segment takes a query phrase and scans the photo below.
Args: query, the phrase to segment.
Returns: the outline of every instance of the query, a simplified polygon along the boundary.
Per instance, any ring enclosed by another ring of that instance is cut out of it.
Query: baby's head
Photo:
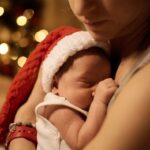
[[[92,94],[94,91],[98,83],[103,80],[111,76],[111,69],[109,60],[105,52],[101,49],[97,47],[91,47],[89,49],[77,52],[74,56],[69,57],[68,59],[58,71],[54,76],[53,81],[51,87],[51,91],[55,94],[64,97],[72,103],[77,106],[84,109],[88,108],[90,104],[93,99]]]
[[[72,32],[68,35],[65,36],[56,43],[53,44],[53,47],[49,47],[51,48],[47,51],[50,51],[50,53],[48,53],[42,65],[42,85],[45,92],[47,93],[51,91],[51,89],[53,78],[54,76],[63,65],[70,57],[74,56],[74,57],[79,55],[85,52],[81,52],[83,51],[88,51],[88,49],[95,49],[91,47],[96,47],[100,49],[98,50],[93,50],[94,53],[97,53],[97,51],[100,51],[101,55],[103,52],[103,56],[109,55],[109,49],[110,47],[108,43],[100,42],[95,41],[90,34],[86,31],[77,31],[72,33]],[[93,51],[89,52],[91,51],[87,52],[87,53],[91,53]]]
[[[51,51],[44,60],[42,69],[43,71],[43,76],[42,81],[45,92],[52,92],[57,95],[62,96],[70,100],[77,105],[79,104],[81,108],[85,107],[85,104],[89,105],[92,99],[92,92],[99,81],[104,79],[110,77],[110,71],[111,73],[110,65],[108,57],[108,47],[107,43],[97,43],[91,36],[88,32],[84,31],[79,31],[66,36],[62,39],[53,47]],[[80,100],[83,101],[84,98],[84,103],[83,106]]]

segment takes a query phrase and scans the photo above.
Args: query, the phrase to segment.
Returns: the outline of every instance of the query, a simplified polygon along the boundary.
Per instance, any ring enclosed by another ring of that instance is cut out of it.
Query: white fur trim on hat
[[[55,74],[64,63],[69,57],[74,55],[76,52],[90,48],[95,46],[99,47],[103,49],[107,52],[109,51],[109,45],[103,42],[100,43],[95,41],[90,34],[86,31],[79,31],[74,33],[73,33],[64,37],[64,38],[57,42],[57,43],[50,52],[47,56],[43,62],[42,67],[42,84],[43,88],[46,93],[51,91],[51,86],[53,78]]]

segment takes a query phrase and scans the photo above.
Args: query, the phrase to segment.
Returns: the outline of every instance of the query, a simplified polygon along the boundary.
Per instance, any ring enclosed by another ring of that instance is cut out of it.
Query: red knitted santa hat
[[[79,31],[79,29],[67,26],[65,26],[57,29],[52,32],[47,36],[45,40],[40,43],[30,55],[27,61],[24,66],[20,70],[15,77],[8,91],[7,97],[5,102],[0,113],[0,143],[3,143],[6,137],[6,135],[8,131],[8,127],[11,122],[13,122],[16,113],[19,107],[24,103],[25,103],[29,96],[31,92],[37,77],[40,66],[43,60],[44,60],[42,67],[43,74],[42,75],[42,82],[43,88],[45,92],[49,92],[51,87],[50,87],[52,79],[54,75],[68,58],[68,57],[73,55],[78,51],[89,48],[89,47],[98,46],[106,50],[108,49],[108,45],[105,43],[99,43],[94,40],[88,32],[84,31]]]

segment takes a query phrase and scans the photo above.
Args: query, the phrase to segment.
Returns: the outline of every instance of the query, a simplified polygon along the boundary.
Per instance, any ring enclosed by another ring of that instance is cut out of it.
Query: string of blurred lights
[[[16,11],[14,9],[14,3],[10,0],[6,2],[9,3],[9,9],[4,7],[2,2],[2,5],[0,1],[0,73],[10,76],[14,76],[17,71],[24,65],[29,54],[34,48],[37,44],[37,43],[42,41],[45,38],[48,33],[49,32],[45,29],[40,28],[39,18],[40,20],[39,13],[40,11],[34,10],[36,9],[31,8],[30,4],[29,7],[23,8],[24,5],[19,4]],[[34,0],[34,5],[38,4],[40,6],[38,0]],[[26,0],[22,0],[22,4],[26,4],[25,3],[30,1]],[[10,24],[8,18],[6,17],[9,12],[10,16]],[[21,10],[20,13],[18,13],[18,7],[22,9]],[[11,21],[16,22],[11,24]],[[12,12],[12,17],[11,15]],[[6,20],[4,19],[7,18]]]

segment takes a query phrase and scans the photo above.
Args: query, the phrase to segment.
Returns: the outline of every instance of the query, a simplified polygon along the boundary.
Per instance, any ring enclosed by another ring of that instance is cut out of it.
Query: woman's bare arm
[[[38,77],[31,94],[29,98],[25,104],[21,107],[20,108],[17,112],[17,114],[16,114],[14,122],[21,122],[25,123],[30,122],[35,123],[35,114],[34,110],[37,104],[41,102],[43,99],[45,94],[42,88],[41,81],[41,71],[40,69]],[[26,149],[30,150],[34,150],[36,149],[34,144],[30,141],[22,138],[18,138],[16,139],[15,139],[11,141],[9,146],[9,150],[28,150]],[[26,90],[24,89],[23,89],[21,90]]]
[[[88,144],[84,150],[92,150],[90,149],[99,150],[99,149],[106,150],[146,150],[150,149],[150,143],[149,145],[150,137],[150,98],[150,64],[147,64],[146,66],[136,73],[133,77],[127,84],[122,91],[118,96],[116,100],[112,105],[109,111],[101,129],[98,133],[97,135],[90,144]]]
[[[16,116],[15,117],[15,122],[30,122],[35,123],[35,108],[39,102],[40,104],[41,100],[42,102],[45,95],[45,92],[43,90],[41,80],[41,68],[38,75],[38,77],[31,93],[26,103],[21,107],[20,108],[17,112]],[[26,89],[21,89],[24,90]]]

